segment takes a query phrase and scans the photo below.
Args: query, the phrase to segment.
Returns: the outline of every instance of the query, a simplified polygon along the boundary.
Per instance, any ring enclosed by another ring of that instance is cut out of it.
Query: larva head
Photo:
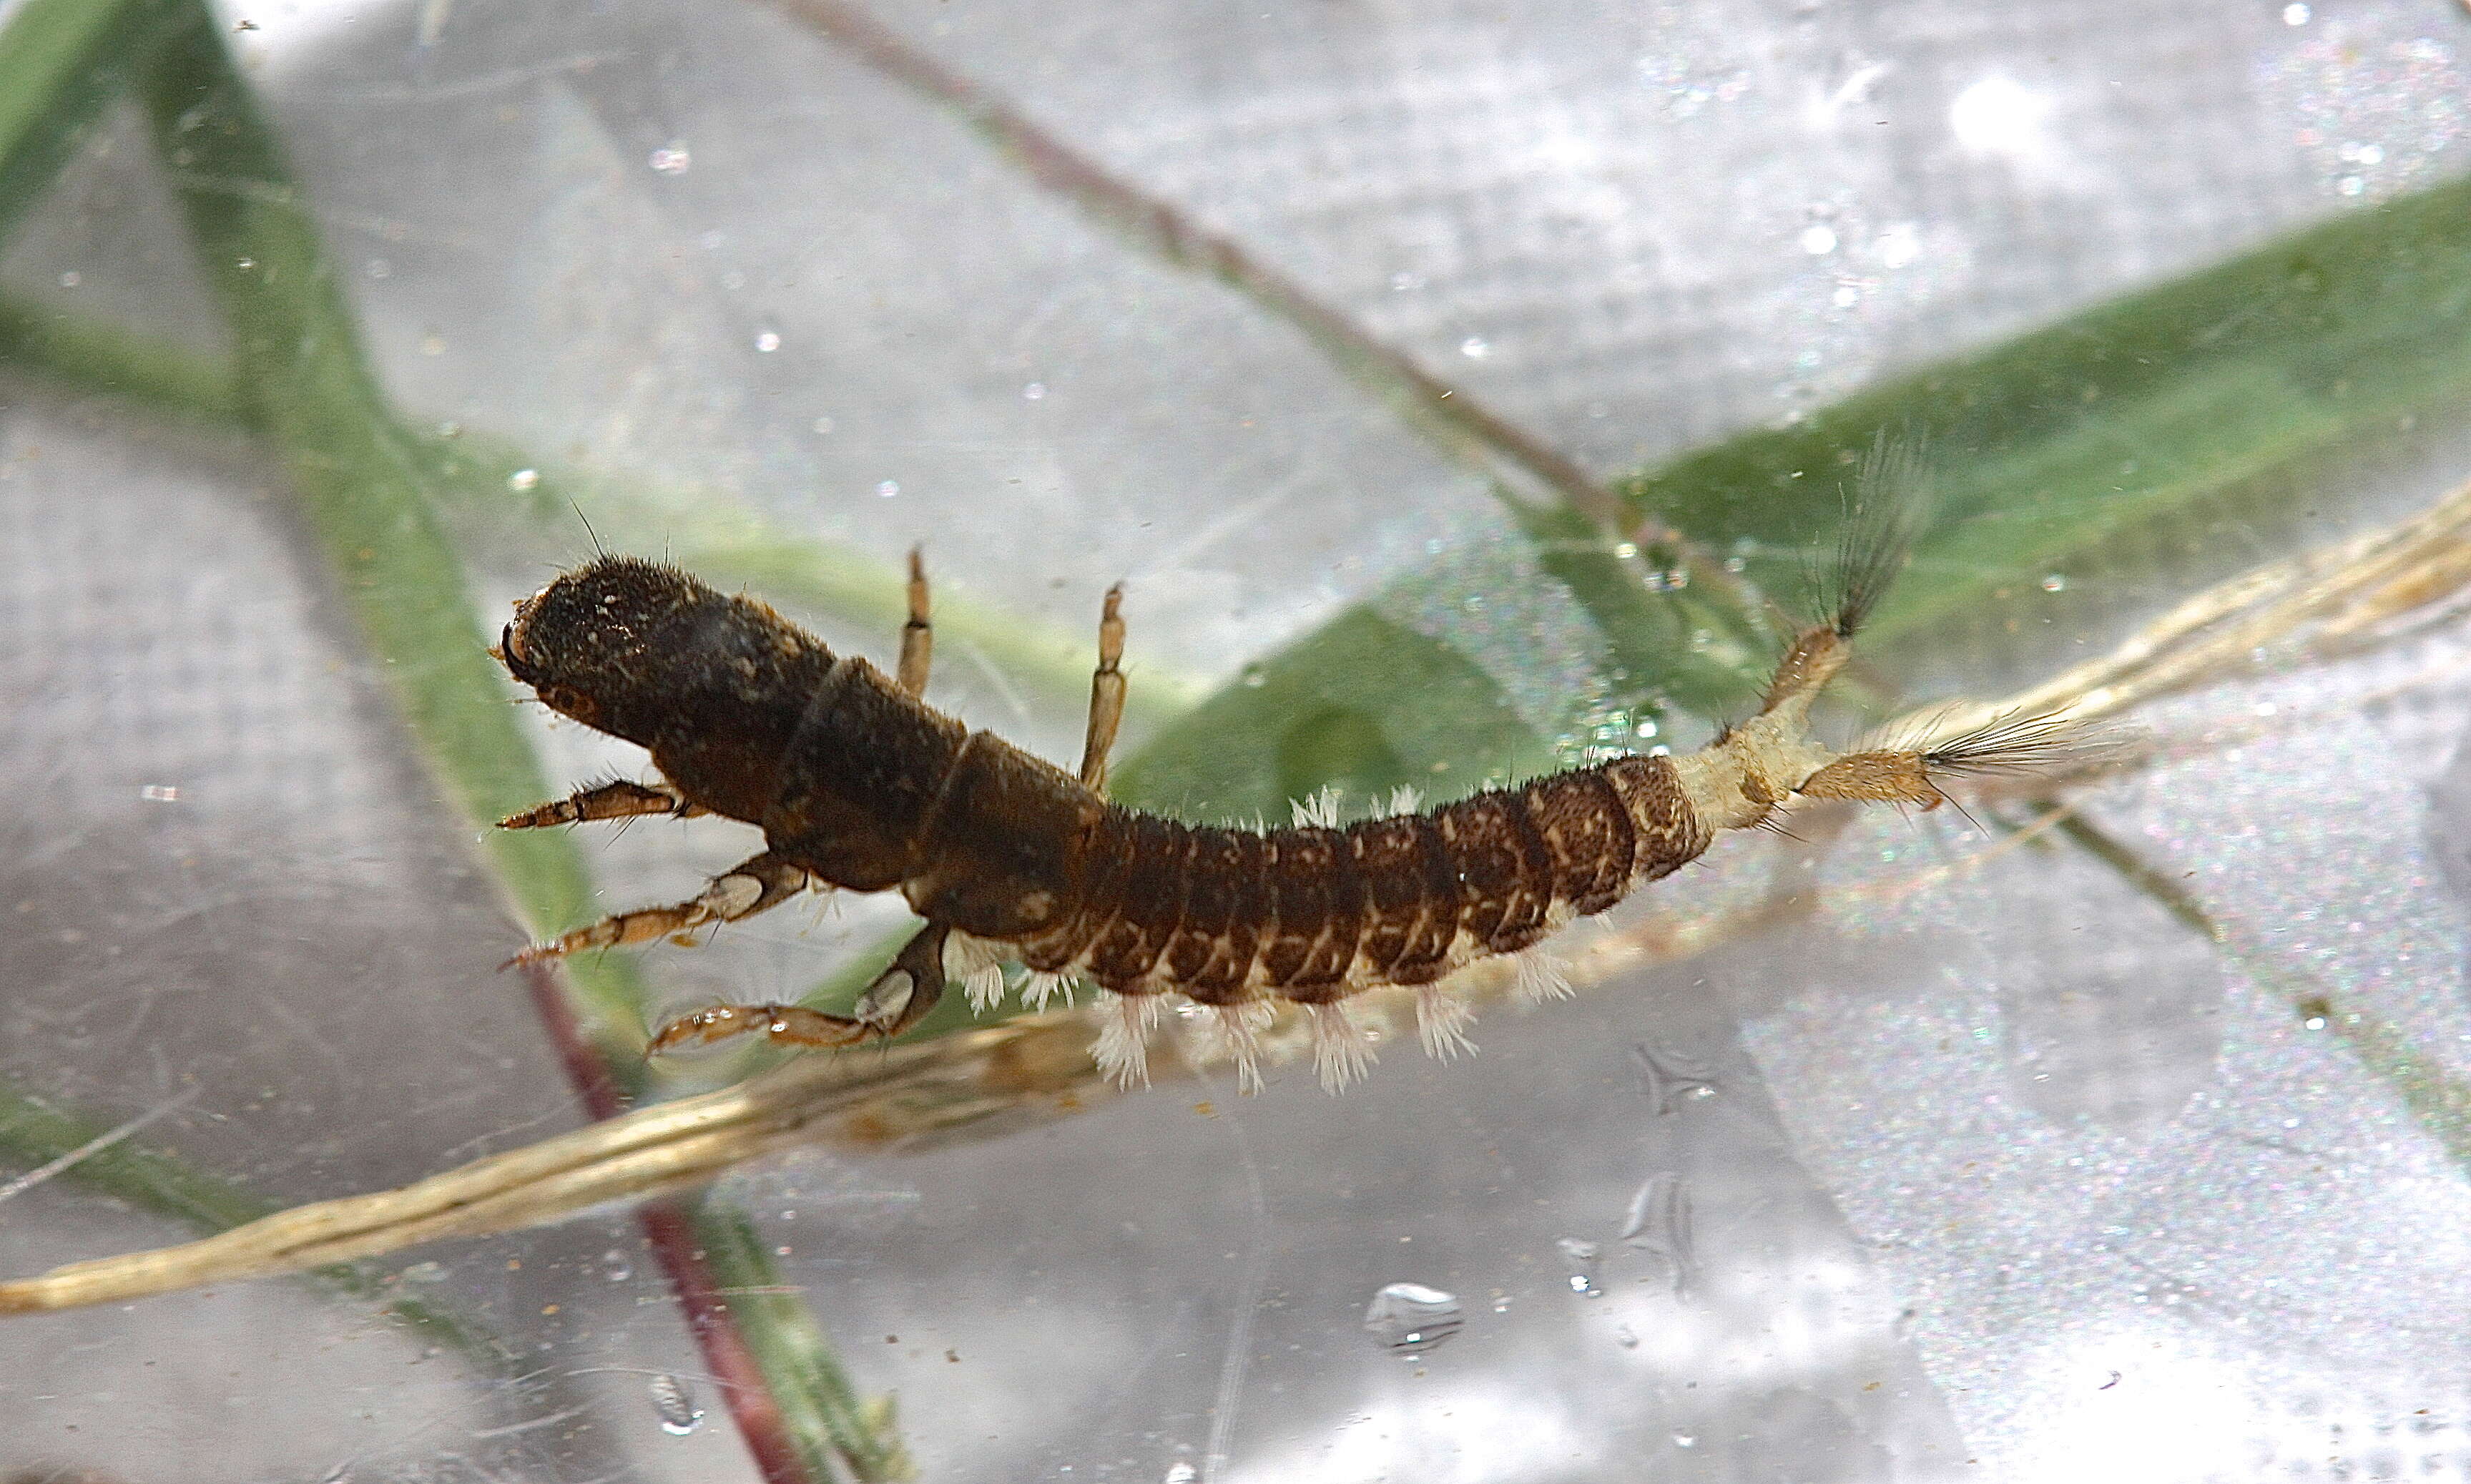
[[[663,719],[674,709],[671,649],[697,610],[727,602],[708,587],[673,568],[629,557],[605,557],[559,577],[529,599],[519,600],[495,653],[517,679],[532,687],[546,705],[583,723],[647,746]]]

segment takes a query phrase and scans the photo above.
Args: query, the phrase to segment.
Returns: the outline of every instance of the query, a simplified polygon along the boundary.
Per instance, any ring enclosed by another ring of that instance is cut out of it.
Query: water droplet
[[[1566,1281],[1570,1291],[1584,1297],[1594,1298],[1603,1297],[1603,1290],[1596,1285],[1589,1269],[1600,1254],[1600,1246],[1594,1242],[1573,1237],[1565,1237],[1557,1240],[1556,1247],[1565,1262],[1573,1268]]]
[[[1652,739],[1659,734],[1659,724],[1652,718],[1639,720],[1634,728],[1634,733],[1636,738],[1643,740]]]
[[[176,786],[149,784],[141,787],[140,795],[142,800],[157,802],[177,802],[181,797],[181,790]]]
[[[1836,288],[1830,299],[1836,308],[1852,308],[1859,302],[1860,295],[1858,290],[1848,285]]]
[[[366,275],[374,280],[382,280],[389,277],[391,273],[391,265],[388,260],[382,258],[369,260],[365,267]]]
[[[1694,1448],[1697,1440],[1695,1435],[1677,1432],[1672,1435],[1674,1443],[1678,1448],[1688,1449]]]
[[[625,1254],[619,1249],[613,1248],[604,1252],[600,1260],[604,1276],[611,1282],[623,1282],[632,1277],[634,1270]]]
[[[1616,1328],[1614,1336],[1617,1344],[1626,1349],[1636,1349],[1640,1342],[1638,1336],[1625,1324]]]
[[[674,1436],[685,1436],[696,1430],[705,1414],[694,1402],[692,1393],[685,1382],[676,1377],[666,1373],[652,1377],[647,1389],[662,1431]]]
[[[888,499],[896,497],[900,493],[901,487],[898,482],[886,479],[878,483],[874,492],[881,498]]]
[[[782,340],[778,333],[767,330],[758,334],[755,340],[755,349],[760,353],[774,353],[781,347]]]
[[[82,282],[82,274],[76,271],[62,271],[59,276],[59,282],[61,288],[78,288]]]
[[[1266,672],[1264,667],[1258,663],[1252,663],[1243,667],[1240,672],[1241,683],[1247,688],[1258,689],[1262,688],[1266,683]]]
[[[1471,360],[1481,360],[1490,355],[1492,348],[1489,342],[1481,337],[1469,336],[1460,342],[1459,349],[1462,355]]]
[[[682,175],[688,171],[692,162],[690,150],[683,140],[674,140],[666,146],[651,152],[647,162],[654,172],[666,175]]]
[[[1636,558],[1638,554],[1638,549],[1636,544],[1629,542],[1620,542],[1613,549],[1613,554],[1620,559],[1627,560]]]
[[[1195,1484],[1199,1477],[1198,1472],[1191,1464],[1179,1462],[1168,1469],[1162,1484]]]
[[[1726,571],[1732,574],[1740,574],[1747,569],[1748,562],[1746,557],[1737,555],[1728,557],[1724,560],[1723,565]]]
[[[813,432],[820,435],[829,435],[835,431],[835,424],[834,419],[829,416],[818,416],[812,420],[811,427]]]
[[[401,1270],[400,1276],[404,1282],[425,1284],[440,1282],[447,1276],[443,1266],[435,1260],[425,1260],[410,1264]]]
[[[1454,1335],[1464,1323],[1461,1306],[1455,1295],[1413,1283],[1402,1282],[1387,1284],[1376,1293],[1364,1315],[1363,1328],[1388,1349],[1400,1354],[1414,1354],[1433,1349]]]
[[[435,436],[442,439],[453,439],[460,436],[464,431],[462,426],[459,421],[448,420],[439,423],[435,430]]]
[[[2285,6],[2281,12],[2283,23],[2291,27],[2306,26],[2312,16],[2310,5],[2302,3],[2293,3]]]
[[[1824,255],[1835,250],[1838,245],[1838,235],[1832,228],[1823,224],[1814,224],[1804,228],[1800,234],[1799,241],[1803,250],[1812,255]]]
[[[2039,584],[2042,590],[2049,593],[2059,593],[2064,591],[2067,584],[2063,575],[2056,573],[2045,575]]]
[[[2364,177],[2354,175],[2342,177],[2337,183],[2337,190],[2341,195],[2357,197],[2365,192],[2365,185]]]
[[[252,270],[257,266],[254,258],[244,256],[237,259],[236,267],[243,271]]]
[[[1043,400],[1047,394],[1047,387],[1042,382],[1030,382],[1024,387],[1022,394],[1024,400],[1033,401]]]
[[[526,468],[515,471],[508,476],[506,483],[508,488],[516,493],[528,492],[538,486],[541,477],[536,469]]]

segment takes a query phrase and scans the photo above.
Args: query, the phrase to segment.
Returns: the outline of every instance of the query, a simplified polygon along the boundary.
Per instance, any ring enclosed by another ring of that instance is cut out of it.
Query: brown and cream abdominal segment
[[[782,1006],[720,1006],[663,1027],[654,1049],[753,1031],[798,1044],[843,1045],[902,1032],[925,1017],[953,971],[969,980],[973,1001],[992,1001],[1007,959],[1030,970],[1025,997],[1084,978],[1128,1001],[1102,1039],[1101,1057],[1129,1080],[1141,1074],[1142,1039],[1167,991],[1212,1008],[1248,1078],[1252,1039],[1272,1001],[1310,1006],[1325,1080],[1345,1080],[1368,1059],[1343,1001],[1375,985],[1424,986],[1419,1013],[1426,1048],[1444,1055],[1464,1046],[1465,1014],[1435,987],[1478,959],[1526,953],[1574,918],[1598,913],[1702,854],[1718,832],[1758,825],[1794,795],[1936,805],[1935,753],[1831,753],[1807,732],[1809,703],[1845,663],[1857,604],[1800,635],[1777,670],[1759,714],[1686,757],[1633,756],[1407,813],[1330,828],[1326,807],[1293,828],[1263,831],[1188,825],[1106,802],[1104,743],[1121,703],[1120,625],[1111,593],[1088,753],[1079,779],[923,703],[930,639],[923,576],[914,577],[900,678],[831,650],[757,601],[721,595],[673,568],[608,557],[562,577],[518,606],[499,649],[509,670],[554,710],[648,748],[665,783],[606,785],[506,820],[517,828],[649,813],[718,813],[762,827],[767,847],[690,902],[618,915],[526,952],[535,957],[663,936],[760,912],[810,885],[900,891],[927,925],[847,1016]],[[1983,766],[1980,742],[1962,760]]]

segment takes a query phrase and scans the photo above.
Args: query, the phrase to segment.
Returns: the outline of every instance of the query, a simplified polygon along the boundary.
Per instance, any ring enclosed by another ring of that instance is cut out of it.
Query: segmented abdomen
[[[1146,994],[1176,988],[1201,1003],[1229,1004],[1271,995],[1306,1003],[1333,1001],[1376,984],[1426,984],[1481,956],[1521,951],[1576,916],[1596,913],[1698,856],[1710,841],[1663,757],[1634,757],[1467,798],[1425,813],[1364,820],[1343,829],[1297,828],[1262,833],[1186,825],[1131,811],[1109,810],[1087,843],[1087,870],[1070,914],[1059,927],[1015,946],[1032,970],[1079,973],[1118,993]]]

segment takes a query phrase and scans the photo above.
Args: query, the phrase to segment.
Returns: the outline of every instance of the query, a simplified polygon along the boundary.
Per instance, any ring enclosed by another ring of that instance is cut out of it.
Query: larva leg
[[[681,933],[708,923],[739,921],[773,907],[807,888],[812,882],[806,870],[765,852],[714,878],[703,893],[690,901],[613,915],[550,942],[529,947],[507,961],[507,966],[552,959],[585,949],[647,942]]]
[[[907,617],[903,629],[896,676],[898,685],[912,696],[923,695],[930,673],[932,647],[932,629],[930,615],[930,594],[920,549],[913,547],[908,558]]]
[[[597,820],[659,815],[692,818],[709,812],[688,800],[682,791],[668,783],[647,784],[620,780],[577,790],[565,799],[544,803],[503,818],[498,827],[507,829],[537,828]]]
[[[897,1037],[924,1020],[939,1000],[944,985],[943,954],[948,929],[932,922],[915,933],[890,966],[870,984],[847,1017],[792,1005],[718,1005],[668,1022],[651,1038],[647,1052],[657,1055],[688,1045],[704,1045],[760,1031],[778,1044],[812,1047],[846,1047],[871,1039]]]
[[[1094,674],[1079,780],[1087,787],[1103,795],[1106,788],[1109,755],[1118,732],[1126,696],[1126,681],[1119,669],[1124,640],[1124,626],[1119,615],[1121,584],[1111,587],[1104,598],[1099,634],[1099,658]]]

